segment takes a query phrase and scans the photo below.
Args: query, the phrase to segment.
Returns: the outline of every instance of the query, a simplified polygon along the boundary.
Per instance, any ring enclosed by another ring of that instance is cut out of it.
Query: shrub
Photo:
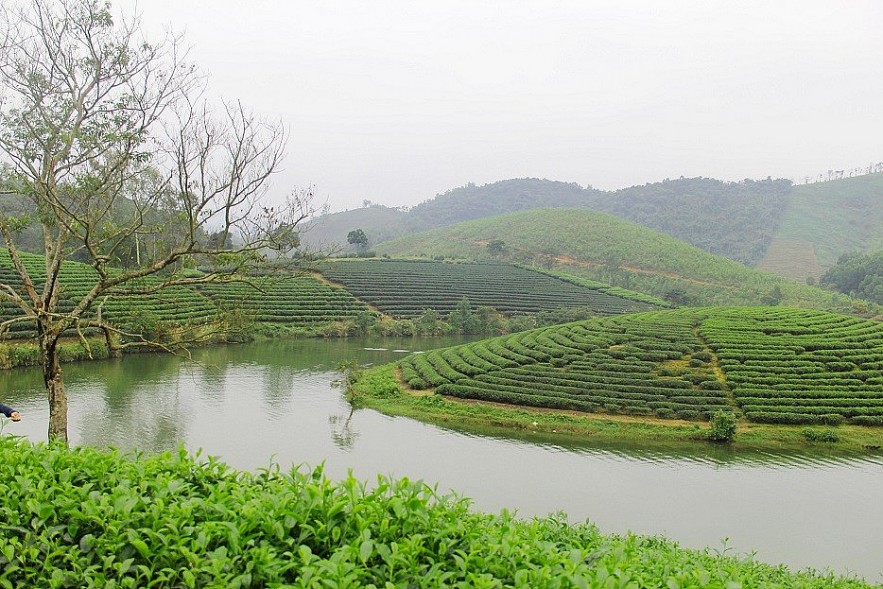
[[[237,472],[213,458],[188,456],[183,450],[153,456],[137,455],[127,458],[85,447],[69,450],[58,446],[34,445],[0,435],[0,481],[28,481],[6,486],[0,506],[0,523],[19,522],[5,527],[0,537],[0,587],[502,587],[621,586],[688,587],[799,587],[805,589],[870,589],[869,583],[810,572],[798,573],[710,551],[685,550],[660,537],[604,536],[591,523],[570,523],[561,515],[530,519],[476,512],[467,499],[444,494],[420,481],[380,477],[371,485],[350,477],[335,483],[318,470],[268,468],[255,473]]]
[[[735,437],[737,425],[737,420],[735,414],[730,411],[719,410],[712,415],[711,420],[711,429],[708,436],[709,440],[716,442],[731,442]]]
[[[821,415],[821,422],[826,425],[830,425],[834,426],[842,424],[845,420],[844,416],[839,414],[833,413],[828,414]]]
[[[803,436],[807,441],[816,442],[820,442],[835,443],[839,441],[839,436],[835,431],[831,430],[820,431],[808,428],[803,431]]]

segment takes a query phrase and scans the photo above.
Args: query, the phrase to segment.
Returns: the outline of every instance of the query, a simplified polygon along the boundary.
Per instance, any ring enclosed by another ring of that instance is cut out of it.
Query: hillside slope
[[[375,205],[360,209],[323,216],[316,220],[313,228],[304,235],[304,240],[312,246],[333,243],[345,246],[347,232],[357,228],[363,229],[368,236],[372,247],[394,237],[505,213],[544,208],[583,208],[604,211],[666,233],[712,252],[750,264],[758,263],[778,228],[778,220],[787,205],[790,182],[786,180],[727,182],[705,178],[684,178],[648,184],[611,192],[581,187],[577,184],[526,178],[506,180],[479,186],[473,184],[447,191],[404,212]]]
[[[426,261],[386,260],[331,260],[320,264],[318,268],[326,278],[342,286],[383,313],[394,317],[415,319],[430,309],[447,316],[459,307],[464,298],[475,307],[489,307],[507,316],[525,315],[560,309],[591,309],[593,313],[612,314],[654,309],[656,305],[644,300],[637,301],[606,292],[603,285],[589,285],[507,264],[454,264]]]
[[[663,298],[672,302],[705,305],[780,303],[826,308],[834,306],[831,293],[796,283],[785,278],[750,268],[732,260],[717,256],[658,232],[607,214],[579,209],[544,209],[496,216],[401,238],[378,246],[377,252],[394,256],[438,257],[442,256],[480,260],[499,259],[553,268]],[[505,242],[499,254],[489,251],[488,244],[494,240]]]
[[[790,196],[791,182],[787,180],[777,180],[726,182],[708,178],[681,178],[627,188],[592,198],[590,208],[609,213],[672,236],[705,250],[752,266],[759,263],[777,232],[781,217],[787,208]]]
[[[824,182],[793,186],[789,207],[783,216],[773,244],[762,263],[761,268],[800,280],[810,277],[817,278],[828,268],[834,265],[841,255],[854,251],[866,252],[883,249],[883,172]],[[789,247],[792,251],[791,255],[776,257],[777,247]]]
[[[348,250],[347,236],[350,231],[361,228],[369,239],[368,248],[372,247],[377,243],[415,232],[411,227],[406,213],[398,209],[377,205],[373,205],[368,207],[323,215],[308,222],[301,232],[301,242],[307,248],[314,251],[335,253]]]

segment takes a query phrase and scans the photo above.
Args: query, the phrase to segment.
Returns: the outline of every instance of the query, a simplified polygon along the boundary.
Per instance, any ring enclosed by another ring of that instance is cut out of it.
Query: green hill
[[[376,205],[332,214],[323,215],[312,220],[305,225],[301,233],[301,242],[311,250],[333,253],[350,249],[346,239],[350,231],[360,228],[364,231],[369,239],[369,248],[378,243],[413,232],[407,214],[399,209]]]
[[[750,305],[778,303],[830,309],[846,298],[768,273],[749,268],[737,262],[707,252],[666,235],[604,213],[574,209],[547,209],[507,214],[469,222],[406,237],[382,244],[375,249],[380,253],[393,256],[442,257],[482,260],[503,260],[537,265],[646,293],[680,304],[707,305]],[[503,245],[499,253],[493,253],[487,246],[495,240],[501,240]]]
[[[544,208],[585,208],[609,213],[670,235],[705,250],[803,282],[807,277],[819,278],[843,253],[883,249],[883,172],[804,185],[792,185],[789,180],[775,179],[727,182],[706,178],[679,178],[606,192],[573,184],[536,179],[514,179],[478,186],[472,184],[448,191],[405,211],[374,206],[319,217],[313,230],[305,235],[305,241],[313,245],[335,243],[345,247],[347,232],[360,227],[368,234],[372,247],[389,239],[451,224],[511,212]]]
[[[800,280],[810,277],[817,278],[828,268],[834,265],[842,254],[854,251],[867,252],[883,249],[883,173],[871,174],[793,187],[789,206],[783,216],[771,248],[760,267]],[[779,247],[786,248],[790,255],[780,257],[776,255]]]
[[[672,236],[712,253],[724,256],[752,266],[759,263],[777,232],[780,220],[788,205],[791,182],[783,179],[758,181],[727,182],[706,178],[682,178],[623,189],[592,198],[591,209],[610,213]]]
[[[578,184],[531,178],[500,181],[480,186],[472,184],[445,192],[414,207],[409,212],[409,216],[415,221],[412,225],[422,230],[447,226],[465,221],[493,216],[506,213],[540,208],[577,207],[589,207],[592,197],[600,197],[607,193],[589,188],[585,189]]]
[[[726,182],[704,178],[683,178],[648,184],[611,192],[582,187],[577,184],[530,178],[501,181],[480,186],[472,184],[451,190],[427,200],[405,212],[376,205],[320,217],[304,235],[305,241],[314,247],[334,242],[343,248],[348,231],[361,227],[368,236],[372,246],[396,237],[476,219],[512,212],[545,208],[585,208],[607,212],[669,234],[709,251],[751,264],[759,261],[773,237],[780,217],[787,205],[790,182],[785,180]]]
[[[473,219],[488,217],[503,213],[547,207],[586,207],[590,197],[603,192],[582,188],[576,184],[530,178],[506,180],[480,186],[472,184],[446,191],[405,211],[372,204],[362,208],[320,216],[312,222],[302,236],[304,242],[312,248],[321,248],[335,243],[338,249],[346,249],[348,231],[361,228],[369,238],[369,247],[398,237]]]
[[[414,389],[434,388],[439,395],[551,409],[687,419],[708,419],[717,411],[733,412],[742,419],[761,423],[883,425],[883,324],[828,312],[789,308],[758,307],[752,308],[710,308],[634,314],[554,326],[410,356],[400,362],[402,378]]]

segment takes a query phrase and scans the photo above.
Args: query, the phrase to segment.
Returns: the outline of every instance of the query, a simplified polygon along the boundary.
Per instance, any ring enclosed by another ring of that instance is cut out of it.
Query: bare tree
[[[0,284],[0,296],[20,308],[21,315],[0,323],[0,334],[19,321],[36,324],[41,364],[50,407],[49,438],[67,442],[67,398],[58,355],[59,339],[66,334],[82,334],[89,328],[102,330],[108,338],[125,334],[102,318],[101,306],[106,297],[149,295],[172,286],[220,278],[262,258],[267,248],[286,249],[296,245],[298,224],[313,213],[310,191],[295,192],[282,207],[262,206],[270,178],[284,156],[285,131],[281,124],[261,120],[233,101],[213,110],[205,100],[203,79],[188,62],[181,36],[169,35],[156,44],[144,41],[138,17],[117,20],[104,0],[31,0],[25,5],[0,8],[0,157],[5,165],[4,198],[25,196],[33,204],[35,221],[42,231],[46,267],[36,270],[27,266],[13,239],[23,220],[0,214],[0,229],[20,284]],[[75,298],[73,310],[59,309],[61,265],[75,256],[94,268],[94,282],[86,293]],[[207,273],[195,277],[178,271],[183,262],[194,258],[211,265]],[[138,255],[124,268],[115,263],[132,244]],[[129,345],[153,343],[131,336]],[[152,247],[141,247],[152,237]]]

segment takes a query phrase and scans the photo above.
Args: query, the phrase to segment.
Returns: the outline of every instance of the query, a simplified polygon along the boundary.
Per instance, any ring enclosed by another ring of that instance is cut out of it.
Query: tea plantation
[[[251,284],[243,282],[205,283],[198,286],[197,290],[224,311],[238,310],[254,321],[266,323],[276,323],[303,327],[350,319],[362,312],[369,312],[368,306],[343,289],[323,282],[311,276],[297,276],[288,279],[268,281],[263,284]]]
[[[242,281],[218,281],[171,287],[151,293],[163,277],[150,277],[125,285],[120,291],[97,301],[92,316],[100,310],[103,319],[126,331],[155,335],[182,327],[205,325],[234,318],[241,323],[273,324],[307,333],[319,333],[330,325],[351,322],[364,313],[377,315],[378,311],[400,319],[416,318],[429,308],[445,314],[455,309],[465,296],[474,307],[489,306],[506,315],[521,315],[563,308],[578,308],[601,314],[613,314],[654,309],[652,302],[628,299],[629,291],[616,290],[615,294],[607,293],[603,284],[583,284],[506,264],[451,264],[398,261],[335,261],[322,264],[322,271],[333,283],[311,273],[292,273],[286,270]],[[62,294],[58,304],[59,312],[69,311],[95,283],[96,273],[92,267],[76,262],[64,262],[61,269]],[[5,250],[0,249],[0,282],[23,294],[22,283]],[[46,274],[42,256],[23,253],[22,260],[38,286]],[[11,325],[4,337],[12,339],[34,338],[34,322],[25,320]],[[21,311],[12,302],[4,301],[0,305],[0,321],[21,317]],[[638,293],[630,293],[635,299],[642,298]]]
[[[394,260],[330,261],[321,267],[322,274],[385,313],[398,318],[416,318],[428,307],[445,314],[454,310],[465,296],[473,307],[489,306],[506,315],[525,314],[565,307],[587,307],[600,314],[612,314],[653,309],[654,305],[604,293],[600,289],[569,282],[549,275],[508,264],[459,264]]]
[[[570,524],[561,515],[527,520],[506,512],[494,516],[474,511],[466,499],[441,494],[423,482],[381,477],[369,486],[350,478],[334,483],[323,476],[321,469],[281,471],[277,466],[255,473],[237,472],[214,459],[179,453],[128,457],[89,448],[32,445],[5,435],[0,440],[0,587],[121,587],[190,588],[200,587],[401,588],[645,588],[649,589],[767,587],[811,589],[857,589],[871,586],[859,579],[809,572],[801,573],[711,551],[686,550],[660,537],[604,535],[590,523]]]
[[[121,294],[110,296],[97,302],[95,312],[100,306],[103,319],[123,328],[140,329],[148,316],[151,323],[162,322],[171,325],[181,325],[211,322],[219,319],[218,306],[190,288],[181,286],[169,288],[154,294]],[[96,281],[96,272],[92,267],[76,262],[62,262],[60,277],[63,287],[58,307],[61,312],[69,311],[82,296],[86,294]],[[7,284],[20,293],[24,292],[20,277],[12,267],[7,251],[0,248],[0,283]],[[45,279],[45,265],[43,257],[22,252],[20,258],[40,290],[41,281]],[[7,337],[29,338],[35,335],[33,322],[21,322],[13,325]],[[21,315],[21,311],[12,303],[3,300],[1,320],[7,320]],[[127,288],[132,291],[149,288],[159,283],[157,278],[132,282]]]
[[[712,308],[642,313],[548,327],[406,357],[400,363],[402,378],[414,389],[434,388],[439,395],[553,409],[688,419],[707,419],[718,410],[730,410],[750,421],[771,423],[883,425],[883,324],[828,312],[776,307]]]
[[[169,287],[152,294],[139,292],[157,287],[162,277],[151,277],[127,284],[120,292],[99,300],[93,310],[93,315],[100,309],[103,319],[125,330],[142,333],[150,329],[164,330],[210,323],[227,319],[234,311],[238,317],[249,321],[282,324],[291,327],[309,328],[348,319],[369,308],[343,289],[326,283],[310,275],[273,278],[258,278],[249,282],[217,282]],[[75,262],[63,262],[61,272],[62,294],[58,306],[61,312],[68,311],[95,284],[96,272],[89,266]],[[0,283],[6,284],[20,293],[24,292],[20,277],[12,267],[6,250],[0,248]],[[37,285],[45,276],[45,265],[42,256],[22,253],[23,262]],[[35,337],[33,321],[22,321],[12,325],[6,337],[13,339],[25,339]],[[21,317],[21,310],[11,302],[3,301],[0,305],[0,321]]]

